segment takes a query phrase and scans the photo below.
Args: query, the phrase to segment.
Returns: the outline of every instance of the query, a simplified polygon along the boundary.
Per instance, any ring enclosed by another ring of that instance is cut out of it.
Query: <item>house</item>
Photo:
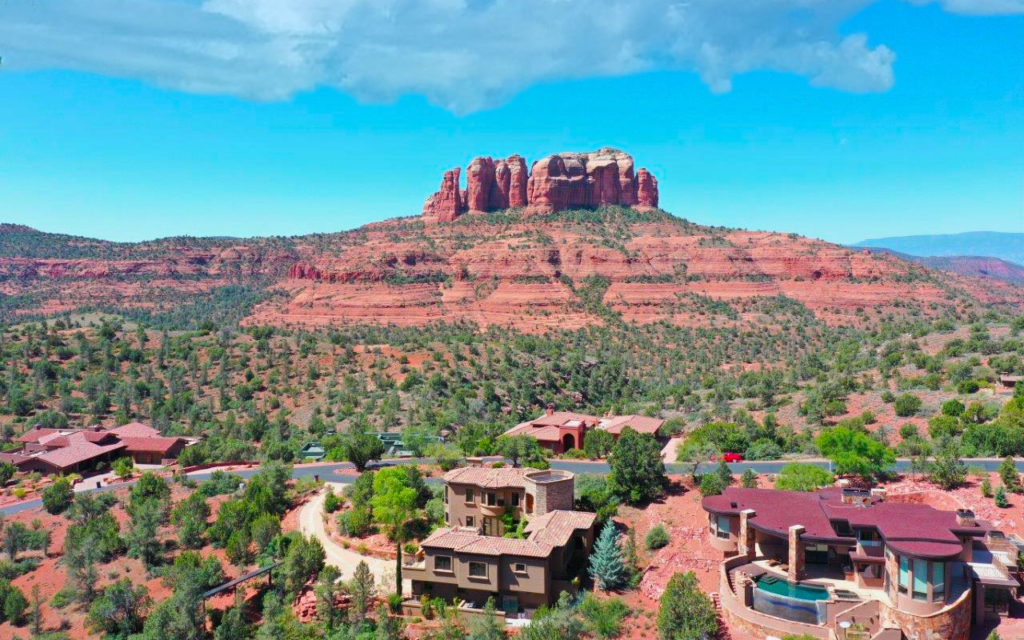
[[[13,440],[22,445],[21,449],[7,453],[6,459],[17,466],[20,471],[36,471],[42,473],[65,473],[90,471],[124,456],[130,457],[138,464],[163,464],[168,460],[176,458],[188,443],[184,438],[162,437],[156,429],[140,423],[131,423],[105,431],[99,426],[75,429],[33,428]]]
[[[968,640],[972,623],[1007,612],[1019,586],[1018,547],[987,523],[977,520],[969,510],[943,511],[924,505],[885,502],[883,493],[833,488],[808,493],[763,489],[728,488],[722,495],[703,498],[712,544],[726,555],[720,567],[720,595],[723,613],[735,624],[759,635],[810,635],[824,640],[843,636],[878,640],[890,638]]]
[[[462,600],[477,608],[493,597],[498,608],[510,615],[517,615],[554,602],[562,591],[573,591],[572,582],[586,567],[586,559],[593,546],[595,514],[573,511],[574,475],[568,472],[513,468],[468,467],[450,471],[444,478],[445,515],[448,526],[437,530],[420,543],[420,549],[402,569],[411,582],[415,598],[425,595]],[[502,537],[508,523],[515,523],[525,538]]]
[[[1018,383],[1024,380],[1024,376],[1016,375],[1000,375],[1000,384],[1002,389],[1006,391],[1013,391]]]
[[[635,415],[618,416],[609,414],[601,417],[571,412],[556,412],[550,404],[544,414],[534,419],[519,424],[506,431],[503,435],[512,436],[524,435],[536,439],[543,446],[558,454],[574,448],[582,448],[587,430],[598,429],[608,431],[617,440],[623,429],[628,426],[639,432],[657,437],[660,428],[664,423],[664,419]]]

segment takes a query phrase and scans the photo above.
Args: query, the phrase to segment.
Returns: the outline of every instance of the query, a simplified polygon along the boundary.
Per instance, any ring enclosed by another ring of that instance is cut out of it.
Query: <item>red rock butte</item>
[[[525,159],[518,155],[496,160],[489,157],[476,157],[466,169],[466,189],[462,189],[460,184],[461,168],[454,168],[444,172],[440,188],[425,201],[422,215],[426,221],[451,222],[464,213],[493,211],[523,207],[527,216],[545,214],[576,208],[595,208],[604,205],[617,205],[642,210],[658,209],[658,184],[656,178],[644,168],[634,171],[634,160],[629,154],[613,148],[603,148],[592,152],[551,154],[536,162],[528,173]]]

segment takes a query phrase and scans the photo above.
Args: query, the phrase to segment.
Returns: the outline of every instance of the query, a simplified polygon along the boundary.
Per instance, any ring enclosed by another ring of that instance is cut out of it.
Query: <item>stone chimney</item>
[[[973,527],[977,525],[975,514],[971,509],[956,509],[956,522],[959,527]]]
[[[546,415],[550,416],[554,414],[555,410],[554,404],[550,403],[546,406],[546,407],[545,411]]]

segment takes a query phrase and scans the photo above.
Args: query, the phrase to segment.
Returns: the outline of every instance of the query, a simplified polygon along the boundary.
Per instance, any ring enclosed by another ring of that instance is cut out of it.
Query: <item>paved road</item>
[[[318,476],[322,479],[345,484],[353,482],[356,476],[335,474],[336,470],[353,469],[352,463],[332,463],[326,464],[296,466],[293,470],[293,478],[311,478]],[[551,460],[551,468],[569,471],[578,474],[608,474],[609,468],[608,463],[570,460]],[[747,469],[752,469],[759,474],[778,473],[782,467],[792,461],[748,461],[729,464],[734,473],[741,473]],[[1001,458],[970,458],[962,460],[970,467],[979,467],[987,471],[996,471],[1002,462]],[[40,499],[0,508],[0,514],[8,515],[35,508],[41,505]],[[377,467],[405,464],[430,462],[429,458],[389,460],[378,463]],[[670,474],[683,474],[691,471],[690,465],[674,463],[665,466]],[[199,481],[207,479],[212,475],[213,470],[190,473],[189,478]],[[259,469],[245,469],[230,472],[243,478],[252,478]],[[901,472],[909,470],[909,458],[899,458],[895,465],[895,469]],[[826,469],[830,467],[829,461],[821,459],[807,459],[799,461],[817,465]],[[131,483],[123,483],[112,486],[88,489],[84,491],[106,491],[125,486]],[[705,472],[713,468],[715,463],[702,463],[698,471]],[[1024,472],[1024,458],[1016,458],[1017,469]],[[90,483],[91,479],[84,482]]]

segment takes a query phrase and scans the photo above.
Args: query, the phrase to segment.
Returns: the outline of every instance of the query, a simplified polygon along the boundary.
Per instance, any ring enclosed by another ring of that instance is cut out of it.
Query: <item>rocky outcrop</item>
[[[463,211],[463,198],[459,188],[461,170],[456,167],[444,173],[440,189],[428,198],[424,205],[423,214],[424,218],[430,219],[440,222],[451,222]]]
[[[659,200],[658,185],[656,178],[649,172],[645,169],[640,169],[637,174],[637,197],[636,208],[650,210],[657,209]]]
[[[458,169],[446,172],[440,190],[429,198],[424,207],[424,218],[431,221],[450,221],[462,213],[494,211],[514,207],[524,207],[528,215],[545,214],[572,208],[593,208],[608,205],[654,209],[658,204],[657,181],[646,169],[634,173],[634,160],[629,154],[612,148],[603,148],[594,152],[552,154],[534,163],[532,170],[528,173],[525,160],[516,154],[504,160],[495,160],[489,157],[476,157],[467,168],[467,187],[460,198]]]

